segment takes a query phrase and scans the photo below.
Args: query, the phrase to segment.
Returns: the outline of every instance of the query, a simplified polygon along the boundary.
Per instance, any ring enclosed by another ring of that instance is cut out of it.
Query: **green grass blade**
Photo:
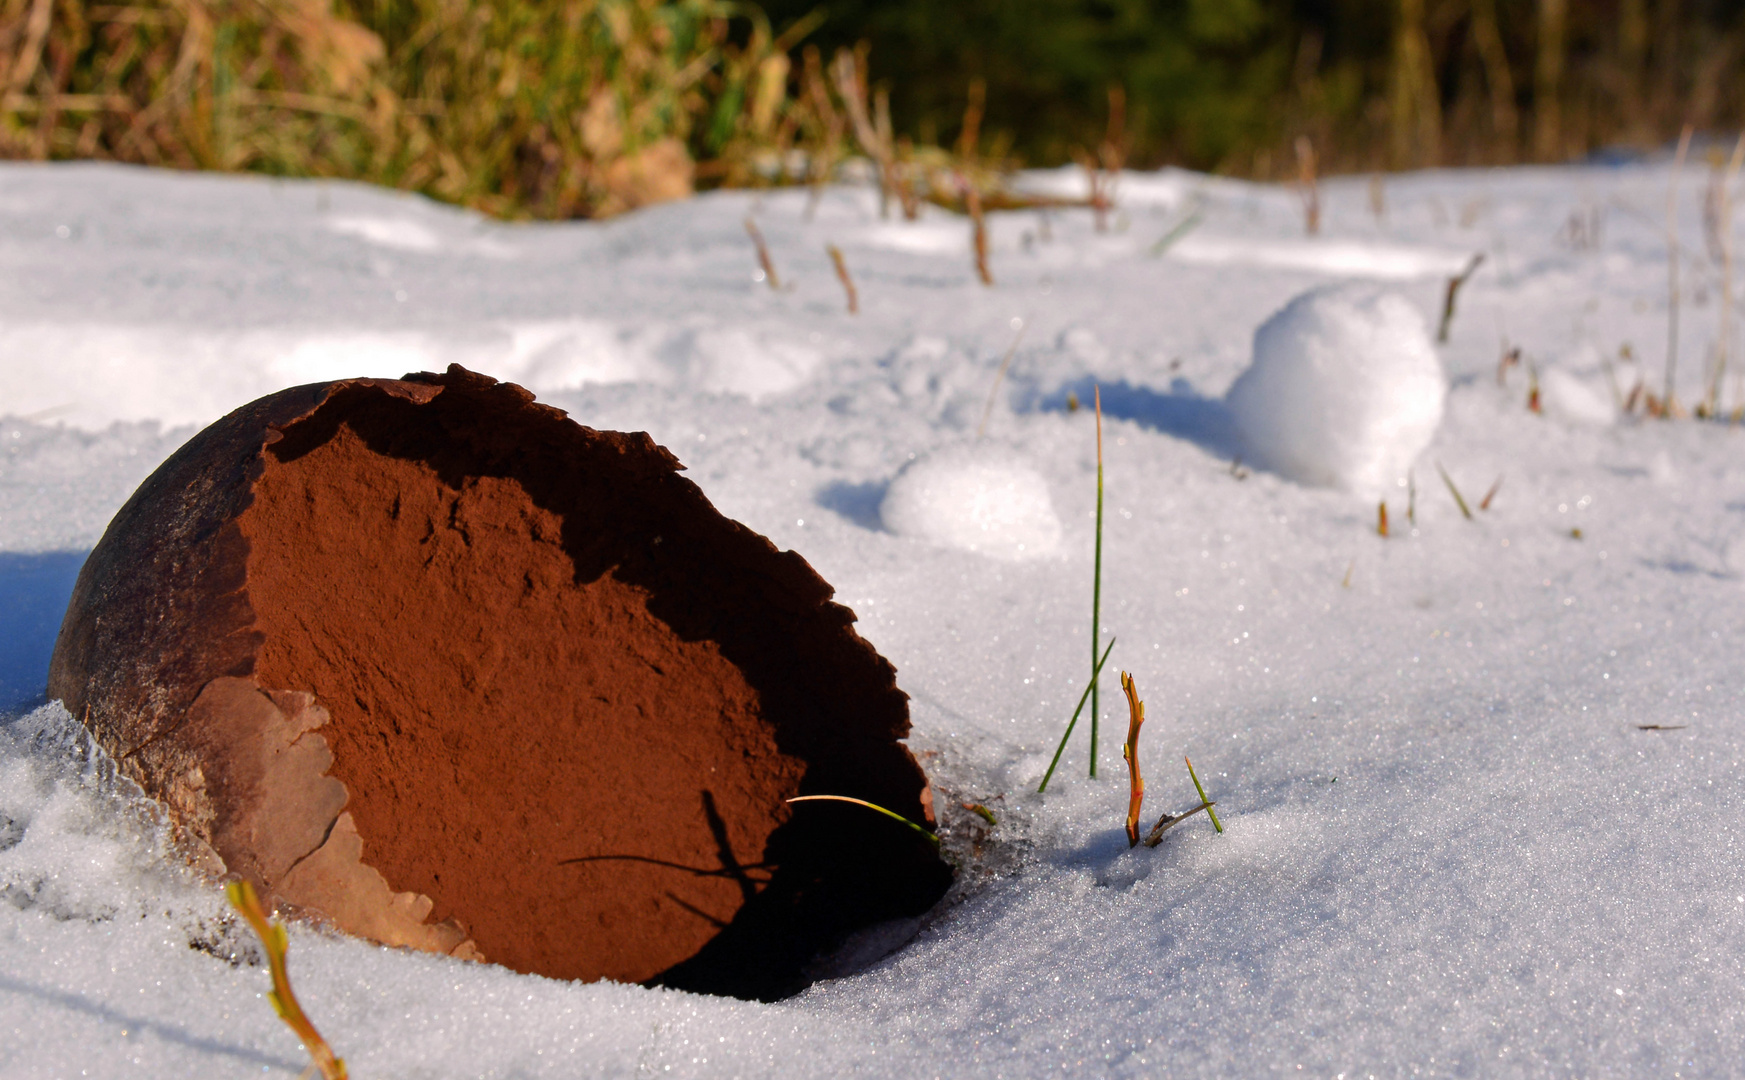
[[[1116,638],[1112,638],[1094,669],[1091,680],[1078,702],[1049,767],[1038,789],[1039,794],[1043,793],[1057,766],[1079,716],[1096,683],[1097,677],[1114,646]]]
[[[1093,633],[1091,643],[1093,666],[1090,688],[1090,740],[1089,775],[1093,780],[1096,776],[1098,745],[1098,726],[1100,713],[1098,691],[1098,672],[1100,668],[1097,657],[1100,640],[1100,592],[1104,515],[1104,488],[1100,396],[1100,387],[1096,387],[1097,490],[1096,495],[1095,546],[1093,586]]]
[[[1457,505],[1466,520],[1473,520],[1473,515],[1463,497],[1447,472],[1438,461],[1436,467]]]
[[[1184,756],[1190,775],[1207,813],[1217,832],[1221,834],[1223,830],[1211,802],[1208,798],[1189,759]]]
[[[1180,239],[1202,222],[1202,215],[1196,211],[1185,218],[1170,229],[1164,236],[1151,246],[1148,253],[1152,257],[1156,258],[1162,255]]]
[[[864,800],[845,796],[831,795],[810,795],[786,799],[788,803],[812,801],[837,801],[861,806],[875,811],[903,824],[923,836],[937,848],[940,844],[939,837],[912,821],[886,808]]]

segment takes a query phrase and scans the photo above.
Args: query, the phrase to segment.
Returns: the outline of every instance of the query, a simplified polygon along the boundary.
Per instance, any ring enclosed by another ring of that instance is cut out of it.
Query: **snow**
[[[1320,287],[1297,297],[1255,330],[1253,361],[1228,391],[1227,404],[1249,459],[1299,482],[1346,488],[1374,497],[1405,478],[1414,461],[1430,442],[1443,413],[1447,382],[1421,314],[1398,292],[1362,285]]]
[[[463,364],[526,384],[585,423],[654,433],[721,509],[812,560],[900,672],[961,884],[919,927],[883,928],[800,996],[770,1006],[616,985],[571,985],[292,930],[291,970],[304,1005],[359,1077],[779,1076],[1732,1076],[1745,1052],[1745,816],[1739,615],[1745,566],[1745,468],[1737,425],[1621,418],[1614,402],[1641,379],[1658,391],[1666,337],[1665,164],[1416,174],[1388,179],[1379,216],[1364,177],[1323,183],[1323,237],[1304,238],[1296,191],[1178,172],[1122,176],[1106,234],[1083,211],[990,214],[994,288],[976,282],[965,222],[927,207],[920,222],[881,222],[869,190],[716,193],[600,224],[509,225],[361,186],[69,165],[0,168],[0,618],[0,1012],[0,1077],[296,1075],[305,1058],[266,1004],[267,973],[215,890],[176,867],[159,822],[40,692],[55,630],[78,564],[130,490],[201,423],[289,382]],[[1394,530],[1381,539],[1368,495],[1298,482],[1246,452],[1234,382],[1256,360],[1255,331],[1301,296],[1394,295],[1359,319],[1298,325],[1278,355],[1308,355],[1309,334],[1389,326],[1396,345],[1374,387],[1308,379],[1302,401],[1345,393],[1369,407],[1428,399],[1404,374],[1406,304],[1425,325],[1440,312],[1445,276],[1482,251],[1445,344],[1434,348],[1448,391],[1409,489],[1395,473],[1416,442],[1362,417],[1317,428],[1349,476],[1385,455]],[[1105,686],[1098,778],[1090,780],[1085,718],[1045,797],[1034,791],[1087,676],[1096,450],[1092,390],[1103,396],[1106,500],[1102,631],[1146,700],[1147,817],[1195,803],[1179,757],[1191,754],[1227,829],[1193,818],[1153,850],[1125,847],[1121,696]],[[1725,311],[1703,238],[1701,169],[1684,170],[1680,399],[1697,401]],[[752,214],[769,242],[784,288],[762,283],[742,221]],[[824,245],[840,245],[861,295],[861,314],[847,312]],[[949,485],[1026,493],[1006,500],[931,497]],[[1469,522],[1427,462],[1441,464],[1474,511]],[[1200,223],[1159,256],[1152,248],[1193,213]],[[1527,410],[1529,369],[1541,382],[1542,413]],[[1071,171],[1029,178],[1069,191]],[[992,808],[991,831],[961,803]],[[1745,401],[1731,364],[1727,403]]]
[[[881,504],[880,519],[889,532],[1010,561],[1054,555],[1059,547],[1063,528],[1052,504],[1045,478],[1011,451],[998,447],[969,444],[944,447],[905,466],[892,482]]]

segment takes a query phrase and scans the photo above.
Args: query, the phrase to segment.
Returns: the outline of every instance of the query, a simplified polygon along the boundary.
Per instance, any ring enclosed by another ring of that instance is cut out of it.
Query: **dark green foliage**
[[[985,130],[1030,164],[1058,164],[1097,144],[1106,123],[1109,84],[1127,91],[1130,162],[1143,167],[1169,163],[1282,178],[1292,173],[1291,143],[1299,134],[1313,137],[1326,170],[1507,162],[1533,158],[1541,44],[1539,0],[1490,0],[1505,61],[1506,95],[1492,89],[1475,19],[1482,0],[956,0],[829,0],[826,21],[810,38],[825,50],[867,40],[875,81],[889,85],[897,128],[945,142],[956,136],[969,82],[980,77],[988,84]],[[1537,155],[1560,159],[1617,143],[1644,146],[1669,139],[1688,119],[1700,128],[1737,124],[1745,115],[1745,86],[1737,59],[1745,54],[1745,0],[1598,0],[1568,3],[1551,152]],[[1403,12],[1420,9],[1435,108],[1431,143],[1400,158],[1389,151],[1395,84],[1401,76]],[[766,0],[764,7],[777,24],[819,7],[816,0]]]

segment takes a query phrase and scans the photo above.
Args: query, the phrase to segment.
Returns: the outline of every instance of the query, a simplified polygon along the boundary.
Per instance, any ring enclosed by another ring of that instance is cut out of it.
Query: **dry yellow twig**
[[[261,939],[267,955],[273,987],[267,996],[275,1011],[301,1040],[324,1080],[347,1080],[348,1074],[343,1060],[337,1057],[302,1010],[290,986],[286,959],[288,940],[283,924],[270,921],[252,885],[245,879],[227,884],[226,894],[231,904]]]

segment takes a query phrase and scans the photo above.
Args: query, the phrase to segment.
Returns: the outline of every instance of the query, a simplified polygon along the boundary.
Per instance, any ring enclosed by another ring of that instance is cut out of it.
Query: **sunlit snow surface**
[[[293,931],[292,970],[305,1005],[359,1077],[787,1076],[1734,1076],[1745,1059],[1745,879],[1741,649],[1745,586],[1745,431],[1712,423],[1617,421],[1610,380],[1659,388],[1666,337],[1665,166],[1425,174],[1386,181],[1384,218],[1373,215],[1366,177],[1324,185],[1324,237],[1304,238],[1297,193],[1174,172],[1124,177],[1108,234],[1081,212],[993,214],[992,289],[975,281],[965,222],[929,207],[920,222],[880,221],[873,192],[833,188],[809,216],[807,192],[717,194],[602,224],[510,226],[363,187],[74,166],[0,167],[0,499],[0,689],[12,714],[0,745],[0,1077],[295,1075],[306,1059],[263,999],[268,977],[216,893],[166,860],[160,830],[53,705],[31,712],[73,574],[120,501],[197,424],[295,381],[463,364],[528,385],[585,424],[652,431],[722,510],[805,555],[838,589],[913,698],[914,727],[965,882],[901,952],[775,1006],[536,978]],[[1450,383],[1444,418],[1377,537],[1373,497],[1299,485],[1246,464],[1223,394],[1248,363],[1255,329],[1296,295],[1345,280],[1385,283],[1436,326],[1446,277],[1481,252],[1441,355]],[[1088,674],[1094,469],[1092,387],[1102,387],[1106,469],[1105,632],[1146,699],[1147,815],[1194,804],[1180,756],[1191,753],[1222,813],[1224,836],[1194,818],[1153,850],[1125,847],[1120,695],[1104,690],[1099,779],[1088,781],[1085,720],[1045,797],[1033,793]],[[974,440],[1017,320],[1024,326],[977,455],[1044,487],[1059,546],[1045,558],[1001,559],[950,540],[976,521],[926,498],[923,526],[890,532],[881,508],[911,461],[950,461]],[[1719,281],[1700,220],[1704,170],[1685,171],[1681,398],[1694,402],[1719,331]],[[1544,415],[1528,413],[1526,365],[1496,376],[1503,345],[1519,345],[1540,379]],[[745,215],[756,215],[785,287],[758,282]],[[825,244],[843,248],[863,309],[848,316]],[[1474,508],[1464,521],[1435,467],[1438,462]],[[990,836],[962,803],[985,803],[1000,819]],[[1152,248],[1194,213],[1201,222],[1156,257]],[[1073,174],[1030,178],[1066,191]]]

